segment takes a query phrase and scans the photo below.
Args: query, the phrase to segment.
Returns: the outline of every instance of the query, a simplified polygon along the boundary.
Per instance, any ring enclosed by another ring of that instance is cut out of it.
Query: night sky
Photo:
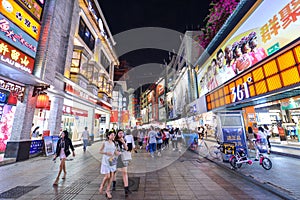
[[[169,57],[169,51],[157,49],[142,48],[120,54],[118,51],[118,45],[122,44],[115,35],[122,33],[125,31],[145,27],[161,27],[177,31],[183,34],[187,30],[198,30],[204,26],[203,20],[208,15],[210,0],[135,0],[98,0],[99,3],[108,25],[113,36],[117,43],[117,52],[120,61],[126,61],[127,64],[132,67],[136,67],[143,64],[152,63],[164,63],[164,58],[167,62]],[[178,40],[173,42],[175,44],[180,44],[180,37],[178,32]],[[179,46],[174,48],[178,52]]]

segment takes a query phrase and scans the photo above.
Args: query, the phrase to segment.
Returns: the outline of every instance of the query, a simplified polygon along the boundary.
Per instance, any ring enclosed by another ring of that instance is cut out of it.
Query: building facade
[[[33,23],[39,32],[38,45],[35,54],[20,49],[24,52],[34,59],[34,66],[32,72],[24,75],[19,72],[23,67],[19,67],[17,76],[10,80],[20,86],[24,94],[21,99],[17,101],[11,126],[10,136],[6,139],[5,157],[17,157],[17,159],[27,159],[31,150],[33,141],[42,141],[40,136],[59,135],[62,130],[68,130],[73,141],[79,139],[84,127],[88,127],[90,134],[97,135],[101,128],[108,128],[110,116],[112,95],[114,66],[119,64],[113,48],[115,44],[100,7],[97,1],[87,0],[67,1],[33,1],[42,7],[43,15],[37,25]],[[10,79],[6,74],[12,67],[6,66],[5,70],[0,71],[6,82]],[[39,127],[39,135],[32,137],[31,133],[34,127]],[[14,7],[16,3],[23,8],[22,1],[8,1]],[[36,19],[35,13],[26,13]],[[26,55],[24,53],[23,63]],[[40,101],[41,97],[45,98]]]

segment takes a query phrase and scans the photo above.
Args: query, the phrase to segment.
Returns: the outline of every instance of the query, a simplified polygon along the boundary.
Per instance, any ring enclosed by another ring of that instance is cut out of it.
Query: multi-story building
[[[23,46],[18,43],[13,44],[6,38],[1,28],[1,45],[9,47],[10,54],[5,63],[1,62],[4,67],[0,69],[2,93],[16,98],[10,98],[10,102],[3,101],[3,120],[0,127],[7,127],[6,133],[1,135],[6,139],[3,143],[6,157],[14,157],[18,160],[23,160],[29,158],[29,152],[36,153],[31,149],[35,146],[41,146],[41,139],[38,134],[36,138],[31,137],[31,129],[38,126],[40,135],[59,135],[61,130],[68,130],[73,141],[79,139],[85,125],[91,134],[97,135],[100,128],[108,128],[111,106],[114,66],[119,64],[116,54],[113,49],[114,42],[98,2],[93,0],[33,1],[31,7],[40,8],[34,12],[32,9],[24,10],[27,5],[20,1],[7,0],[7,6],[1,10],[1,20],[7,21],[15,35],[20,33],[29,45]],[[13,24],[9,20],[16,22],[20,21],[19,27]],[[12,10],[20,15],[10,14]],[[18,62],[14,63],[8,61],[14,59]],[[22,24],[29,21],[26,27]],[[20,57],[10,57],[14,54]],[[2,51],[2,55],[9,55]]]

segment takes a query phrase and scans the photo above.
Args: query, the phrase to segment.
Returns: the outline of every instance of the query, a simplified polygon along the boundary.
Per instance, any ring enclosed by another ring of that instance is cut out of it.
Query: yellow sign
[[[29,12],[33,14],[32,15],[36,17],[39,21],[41,21],[42,13],[43,9],[42,6],[41,6],[36,2],[38,1],[32,0],[16,0],[19,2],[27,8]]]
[[[13,22],[31,36],[37,41],[38,41],[40,32],[40,24],[36,21],[25,11],[18,4],[12,0],[0,0],[1,1],[0,6],[1,13],[11,20]]]
[[[208,111],[227,105],[248,99],[259,95],[263,95],[269,92],[272,92],[282,88],[294,85],[300,83],[300,45],[299,45],[291,49],[289,49],[277,56],[273,59],[269,61],[258,66],[251,71],[237,79],[227,84],[215,91],[211,93],[206,95],[207,109]]]

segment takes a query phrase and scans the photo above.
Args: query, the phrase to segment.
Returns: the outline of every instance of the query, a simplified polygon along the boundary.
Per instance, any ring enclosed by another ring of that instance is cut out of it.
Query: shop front
[[[242,110],[246,131],[250,126],[256,133],[259,126],[267,125],[272,134],[272,139],[279,141],[298,142],[299,126],[300,74],[300,50],[299,39],[291,44],[268,59],[261,63],[245,74],[217,89],[206,96],[208,110],[216,112],[220,110]]]
[[[294,142],[298,141],[299,109],[298,102],[300,94],[300,42],[299,35],[296,30],[299,25],[299,18],[291,16],[298,10],[293,0],[284,0],[275,5],[269,0],[264,1],[257,1],[243,18],[239,22],[225,38],[219,47],[215,49],[208,59],[204,61],[198,72],[198,91],[200,96],[205,95],[205,99],[208,112],[213,111],[218,117],[218,113],[227,113],[229,117],[231,112],[240,112],[244,128],[246,132],[250,126],[255,133],[259,126],[267,125],[272,133],[274,140],[283,141]],[[285,12],[287,8],[291,13]]]

